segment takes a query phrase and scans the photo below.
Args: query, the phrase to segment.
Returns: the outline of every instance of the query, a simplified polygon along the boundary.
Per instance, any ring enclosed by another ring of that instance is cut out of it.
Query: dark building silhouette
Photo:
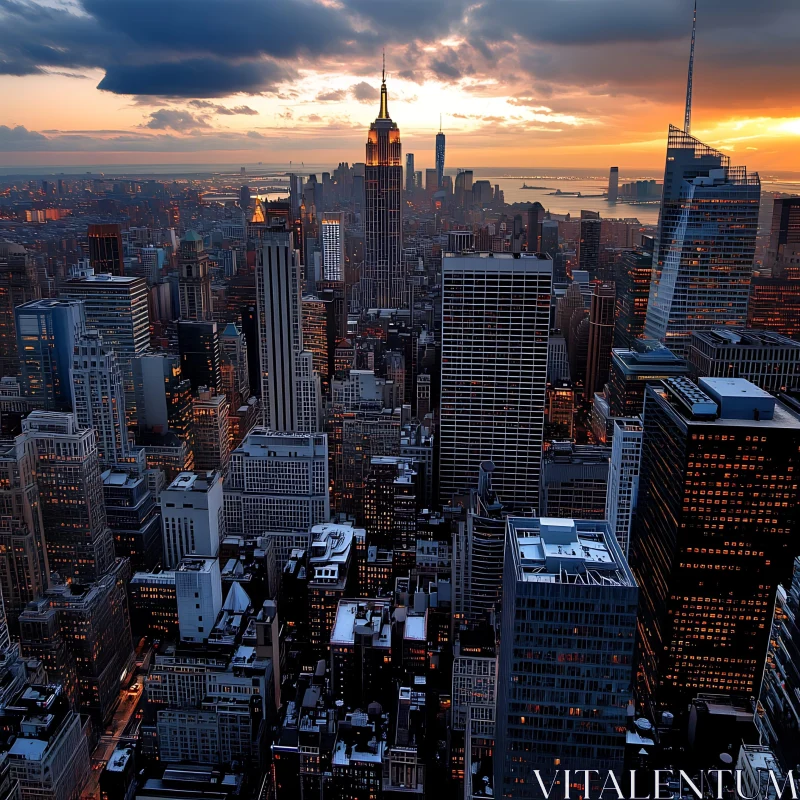
[[[120,224],[89,224],[88,229],[88,244],[90,265],[96,273],[107,273],[120,276],[124,275],[123,248]]]

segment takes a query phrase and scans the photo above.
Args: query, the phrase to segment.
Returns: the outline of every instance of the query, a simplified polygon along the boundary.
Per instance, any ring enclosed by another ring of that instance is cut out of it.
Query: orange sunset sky
[[[661,169],[668,122],[682,123],[692,10],[690,0],[398,0],[0,0],[0,165],[286,163],[290,160],[321,164],[363,160],[366,127],[376,114],[382,49],[386,52],[390,114],[400,127],[404,152],[415,151],[418,169],[433,165],[433,138],[441,116],[447,139],[447,167],[492,166]],[[692,133],[733,155],[733,161],[766,173],[800,171],[800,3],[794,0],[699,0]]]

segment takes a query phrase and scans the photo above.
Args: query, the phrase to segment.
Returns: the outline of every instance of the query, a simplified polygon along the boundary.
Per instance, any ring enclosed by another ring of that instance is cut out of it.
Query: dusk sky
[[[660,169],[663,165],[667,125],[682,123],[692,10],[690,0],[397,0],[0,0],[0,165],[163,163],[284,163],[292,160],[318,164],[363,160],[366,129],[377,112],[382,47],[386,53],[390,114],[400,127],[404,152],[416,152],[418,169],[433,165],[433,139],[441,112],[448,143],[447,167],[512,166]],[[699,0],[692,134],[732,154],[734,162],[764,171],[800,171],[800,1],[788,0]]]

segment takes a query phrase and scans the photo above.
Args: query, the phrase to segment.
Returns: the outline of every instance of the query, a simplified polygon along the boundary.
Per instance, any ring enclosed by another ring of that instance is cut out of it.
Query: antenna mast
[[[695,0],[694,7],[693,21],[690,54],[687,83],[686,102],[685,109],[684,132],[690,133],[691,125],[692,90],[694,58],[696,30],[697,0]]]

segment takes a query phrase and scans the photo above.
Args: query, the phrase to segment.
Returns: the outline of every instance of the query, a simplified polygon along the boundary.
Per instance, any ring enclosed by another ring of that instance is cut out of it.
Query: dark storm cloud
[[[221,59],[201,58],[172,62],[153,63],[145,65],[114,65],[107,68],[105,76],[98,85],[99,89],[119,94],[133,94],[141,96],[190,97],[223,97],[237,92],[252,93],[274,89],[277,83],[289,77],[285,69],[269,61],[232,63]]]
[[[556,96],[563,87],[580,86],[586,91],[622,92],[648,99],[675,98],[685,77],[692,0],[404,0],[401,4],[374,0],[281,0],[78,0],[80,13],[38,4],[37,0],[0,0],[0,74],[23,75],[94,68],[105,72],[99,88],[110,92],[144,97],[209,98],[291,90],[291,82],[301,69],[353,74],[369,79],[379,70],[381,48],[386,46],[389,74],[421,83],[429,79],[496,81],[495,94],[520,94],[520,83],[551,86]],[[786,78],[800,67],[796,36],[800,26],[800,2],[793,0],[703,0],[699,14],[697,79],[699,96],[724,91],[726,82],[736,84],[734,103],[747,103],[763,97],[764,87],[781,86],[790,94],[797,90]],[[320,90],[320,101],[340,101],[346,96],[342,90]],[[229,109],[216,114],[250,113]],[[486,82],[483,93],[493,91]]]

